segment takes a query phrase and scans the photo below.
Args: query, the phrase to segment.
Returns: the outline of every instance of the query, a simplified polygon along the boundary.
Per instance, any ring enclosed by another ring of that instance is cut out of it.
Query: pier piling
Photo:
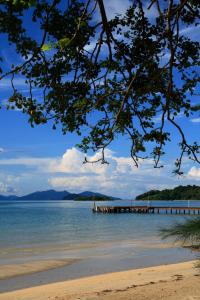
[[[188,215],[192,214],[196,215],[196,214],[200,215],[200,207],[178,207],[164,206],[166,207],[158,206],[150,206],[152,207],[146,206],[96,206],[92,209],[94,213],[103,213],[107,214],[112,213],[125,213],[144,214],[155,214],[153,213],[161,214],[159,213],[166,214],[181,214],[185,215],[188,214]]]

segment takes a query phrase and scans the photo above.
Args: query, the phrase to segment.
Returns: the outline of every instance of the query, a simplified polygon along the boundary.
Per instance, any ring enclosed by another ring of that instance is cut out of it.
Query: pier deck
[[[94,206],[93,211],[95,213],[126,213],[145,214],[160,214],[181,214],[186,215],[194,214],[199,215],[200,213],[200,207],[178,207],[164,206],[166,207],[158,206]]]

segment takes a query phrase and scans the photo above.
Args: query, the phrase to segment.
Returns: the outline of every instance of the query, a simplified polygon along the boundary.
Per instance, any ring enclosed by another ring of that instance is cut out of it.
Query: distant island
[[[103,195],[95,195],[91,196],[79,196],[74,199],[76,201],[105,201],[120,200],[119,198],[114,198],[109,196]],[[63,200],[68,200],[64,198]]]
[[[119,198],[113,197],[98,193],[89,191],[87,191],[79,193],[71,193],[67,191],[62,191],[49,190],[45,191],[37,191],[33,193],[24,196],[20,196],[12,195],[8,196],[0,195],[0,201],[3,200],[54,200],[66,200],[85,201],[93,201],[120,200]]]
[[[183,186],[179,185],[181,186],[176,187],[173,189],[165,189],[160,191],[158,190],[151,190],[142,194],[138,195],[136,198],[136,200],[183,200],[200,200],[200,186],[192,185]]]
[[[108,201],[116,200],[120,200],[120,198],[113,197],[102,194],[89,191],[87,191],[77,194],[75,194],[68,195],[63,198],[63,200],[71,200],[68,198],[72,195],[73,199],[73,200],[78,201],[105,201],[110,200]]]

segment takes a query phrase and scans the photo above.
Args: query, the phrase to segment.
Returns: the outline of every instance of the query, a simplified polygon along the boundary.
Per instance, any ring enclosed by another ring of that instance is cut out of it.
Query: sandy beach
[[[5,293],[0,294],[0,300],[76,300],[80,299],[85,300],[90,300],[94,299],[101,300],[118,300],[132,299],[141,300],[158,300],[162,299],[179,300],[200,300],[200,274],[199,270],[194,268],[195,261],[191,261],[189,262],[179,263],[131,270],[88,277],[62,282],[43,285]]]
[[[2,279],[6,279],[22,275],[35,273],[38,272],[45,271],[69,265],[73,263],[78,261],[78,259],[60,259],[55,260],[50,260],[34,261],[18,264],[0,265],[0,280]]]

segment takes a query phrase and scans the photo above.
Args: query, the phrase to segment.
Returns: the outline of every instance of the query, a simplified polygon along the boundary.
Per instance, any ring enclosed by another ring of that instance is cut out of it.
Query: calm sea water
[[[93,206],[93,202],[58,201],[0,201],[0,248],[12,248],[50,245],[61,244],[65,243],[70,245],[74,244],[109,241],[124,240],[130,239],[137,240],[149,239],[158,235],[159,229],[167,226],[175,221],[184,219],[186,217],[171,215],[146,215],[124,214],[93,214],[91,210]],[[188,201],[158,202],[152,202],[150,204],[162,206],[167,204],[174,206],[187,206]],[[103,206],[107,204],[116,205],[131,205],[130,201],[124,202],[121,201],[98,203]],[[191,201],[190,206],[200,206],[200,201]],[[136,202],[139,204],[145,204],[145,202]]]
[[[52,275],[48,274],[48,279],[54,281],[56,275],[58,280],[91,274],[106,272],[145,266],[193,259],[195,255],[188,250],[173,246],[167,241],[163,242],[159,234],[159,230],[172,224],[175,222],[184,220],[186,217],[175,215],[165,215],[151,214],[147,215],[127,214],[93,214],[91,210],[93,206],[93,202],[57,201],[0,201],[0,264],[21,263],[26,261],[42,259],[69,258],[80,258],[81,262],[63,269],[62,276],[57,274],[56,271],[52,271]],[[131,205],[130,201],[116,201],[111,203],[107,202],[102,204],[121,205]],[[187,201],[174,201],[166,203],[175,206],[183,205],[187,207]],[[151,201],[151,205],[165,205],[166,201],[158,202]],[[191,201],[189,205],[200,206],[200,201]],[[145,202],[136,202],[139,204],[145,204]],[[11,283],[16,284],[16,280]],[[44,275],[43,282],[45,282]]]

